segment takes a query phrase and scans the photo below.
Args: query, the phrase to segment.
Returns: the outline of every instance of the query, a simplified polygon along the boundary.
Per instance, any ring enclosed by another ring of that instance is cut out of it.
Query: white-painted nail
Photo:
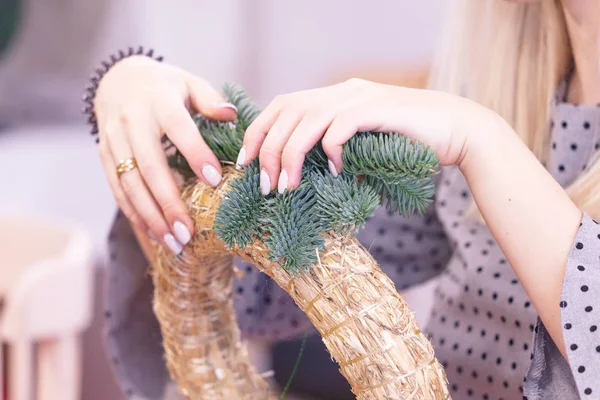
[[[148,236],[153,240],[157,242],[158,242],[158,239],[157,238],[150,229],[147,232]]]
[[[280,194],[284,193],[288,186],[288,174],[286,170],[285,169],[281,171],[280,176],[278,182],[278,193]]]
[[[246,151],[245,147],[242,147],[239,152],[236,162],[236,168],[237,170],[241,170],[244,165],[245,167],[246,155]]]
[[[334,178],[338,177],[338,173],[336,168],[334,164],[331,160],[328,160],[328,167],[331,174]]]
[[[270,193],[271,189],[270,177],[269,176],[266,170],[262,169],[260,175],[260,185],[261,193],[266,196]]]
[[[217,186],[221,181],[222,177],[218,170],[212,165],[210,164],[205,164],[202,169],[202,173],[204,177],[210,185],[215,186]]]
[[[167,246],[174,254],[178,255],[182,252],[183,248],[183,247],[171,233],[164,235],[163,240],[164,242]]]
[[[225,108],[229,108],[237,112],[237,107],[231,103],[227,102],[223,103],[217,104],[218,107]]]
[[[191,234],[186,225],[179,221],[176,221],[173,226],[174,232],[177,239],[182,245],[186,245],[190,240],[191,238]]]

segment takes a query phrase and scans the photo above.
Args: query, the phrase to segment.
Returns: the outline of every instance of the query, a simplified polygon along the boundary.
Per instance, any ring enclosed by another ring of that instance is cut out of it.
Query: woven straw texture
[[[176,257],[158,247],[152,262],[155,287],[154,308],[162,329],[167,367],[183,395],[190,399],[264,399],[272,397],[265,382],[253,366],[241,341],[232,301],[232,255],[242,256],[268,275],[290,295],[319,331],[328,350],[352,388],[354,394],[361,400],[388,399],[450,399],[445,372],[435,357],[431,344],[420,330],[408,306],[397,292],[393,283],[381,270],[368,251],[352,236],[326,235],[325,249],[318,256],[319,261],[309,272],[292,275],[269,260],[266,246],[258,240],[243,250],[227,251],[212,229],[218,207],[232,182],[240,173],[227,166],[221,185],[213,189],[201,182],[194,182],[183,189],[183,197],[195,223],[196,234],[182,256]]]

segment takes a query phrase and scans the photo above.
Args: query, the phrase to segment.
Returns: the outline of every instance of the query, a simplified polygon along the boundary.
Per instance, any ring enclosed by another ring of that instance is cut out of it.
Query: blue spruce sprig
[[[259,162],[255,159],[246,169],[244,175],[231,183],[231,187],[218,209],[215,224],[215,233],[230,248],[244,248],[255,240],[262,240],[268,248],[270,258],[292,273],[303,272],[317,261],[317,252],[321,250],[324,243],[323,234],[331,231],[343,234],[355,232],[363,226],[379,205],[385,204],[388,209],[407,217],[415,213],[423,214],[431,203],[435,191],[434,176],[438,173],[439,163],[434,152],[422,144],[395,133],[359,132],[347,142],[343,151],[344,172],[335,178],[328,171],[327,158],[319,142],[307,155],[303,167],[300,187],[282,194],[272,193],[265,197],[261,194],[259,186]],[[209,120],[197,115],[193,117],[205,141],[222,162],[234,163],[242,145],[244,132],[260,111],[238,85],[226,85],[225,90],[227,97],[238,109],[238,119],[234,122],[219,122]],[[185,177],[194,175],[180,151],[169,157],[169,163]]]

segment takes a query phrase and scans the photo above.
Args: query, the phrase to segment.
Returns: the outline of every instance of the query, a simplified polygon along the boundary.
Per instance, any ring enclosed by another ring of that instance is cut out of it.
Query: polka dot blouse
[[[381,208],[358,235],[400,290],[436,277],[435,304],[428,324],[425,328],[446,371],[453,399],[551,399],[600,398],[600,227],[585,215],[567,263],[560,307],[568,364],[557,350],[502,252],[487,228],[464,216],[473,199],[464,178],[457,168],[447,167],[440,173],[435,204],[423,215],[406,219],[389,215]],[[169,379],[164,363],[160,329],[151,308],[152,283],[147,273],[148,266],[126,219],[119,212],[109,238],[110,255],[106,317],[108,350],[125,394],[139,399],[161,399]],[[285,292],[251,265],[237,260],[238,267],[245,271],[243,277],[235,282],[235,306],[242,331],[246,338],[277,340],[291,337],[314,328]],[[592,106],[575,106],[558,101],[554,108],[551,125],[551,153],[547,167],[558,182],[566,186],[589,167],[589,160],[600,147],[600,109]]]

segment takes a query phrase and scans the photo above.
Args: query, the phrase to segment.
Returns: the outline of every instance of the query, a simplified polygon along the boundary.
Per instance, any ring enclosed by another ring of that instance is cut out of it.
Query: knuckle
[[[281,155],[281,151],[275,148],[268,144],[266,144],[261,147],[260,152],[260,156],[261,160],[269,160],[278,159]]]
[[[136,213],[133,220],[130,220],[132,225],[136,228],[141,232],[147,231],[148,230],[148,226],[139,214]]]
[[[362,79],[353,77],[345,81],[344,84],[349,87],[359,87],[363,85],[365,81]]]
[[[181,213],[181,207],[182,209],[180,202],[176,199],[168,199],[163,201],[160,205],[161,208],[165,216],[173,216],[177,215]]]
[[[287,103],[286,102],[287,95],[278,95],[273,99],[272,104],[272,105],[277,106],[282,106]]]
[[[142,221],[139,215],[136,211],[131,208],[127,208],[123,209],[123,207],[121,210],[125,216],[130,222],[130,223],[134,225],[138,225],[143,222]]]
[[[168,228],[166,227],[166,223],[163,217],[157,214],[152,214],[154,215],[148,216],[146,221],[148,226],[150,227],[153,232],[159,232],[168,231]]]
[[[123,190],[123,191],[128,198],[132,198],[135,196],[138,186],[134,181],[130,179],[124,174],[121,178],[121,183]]]
[[[323,137],[322,142],[322,146],[324,151],[328,152],[332,150],[336,145],[336,141],[331,135],[327,135]]]
[[[295,105],[288,107],[282,114],[282,118],[284,118],[289,121],[290,120],[299,120],[302,116],[306,114],[306,107],[303,106],[299,104],[295,104]]]
[[[130,107],[125,105],[121,105],[118,109],[117,114],[117,121],[121,121],[120,122],[125,124],[129,123],[131,119],[130,114],[131,116],[131,109]],[[106,126],[107,132],[112,131],[116,131],[115,127],[116,123],[115,121],[109,121]]]
[[[282,159],[286,161],[284,162],[288,165],[296,165],[304,160],[304,154],[296,149],[286,147],[283,152],[282,155]]]
[[[164,111],[162,117],[162,121],[164,125],[174,130],[182,126],[186,122],[182,118],[180,112],[175,109],[171,108]]]
[[[111,119],[105,123],[103,128],[102,131],[109,141],[110,140],[116,136],[117,135],[119,131],[119,125],[117,121],[118,120]],[[118,121],[122,120],[121,119],[121,116],[119,113]]]
[[[146,181],[155,181],[157,177],[159,174],[159,166],[155,163],[154,163],[144,160],[145,161],[138,162],[138,166],[143,176]]]
[[[123,190],[119,189],[115,190],[113,194],[116,202],[123,211],[125,212],[125,208],[129,209],[132,207],[128,207],[128,200]]]
[[[312,121],[319,120],[325,116],[326,115],[330,114],[330,112],[325,110],[324,107],[318,106],[312,106],[306,110],[304,117],[305,120]]]
[[[281,95],[277,95],[273,100],[269,106],[274,112],[280,112],[289,107],[293,102],[294,96],[291,94],[285,94]]]
[[[349,109],[340,110],[337,114],[334,122],[337,126],[346,125],[349,120],[355,115],[357,111],[353,108],[349,108]]]
[[[132,225],[136,226],[140,226],[143,225],[143,222],[139,214],[135,213],[130,214],[130,215],[128,218]]]

